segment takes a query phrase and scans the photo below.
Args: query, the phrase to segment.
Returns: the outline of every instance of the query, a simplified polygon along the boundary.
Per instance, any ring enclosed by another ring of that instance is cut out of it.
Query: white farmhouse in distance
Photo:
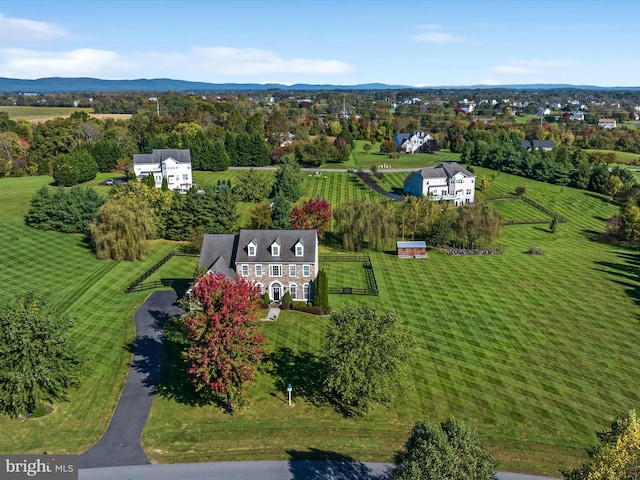
[[[465,169],[455,162],[446,162],[437,166],[424,168],[416,172],[411,173],[404,182],[404,192],[417,196],[427,196],[431,199],[437,201],[442,200],[454,202],[456,206],[462,205],[468,203],[474,203],[475,179],[475,175]]]
[[[190,149],[154,149],[152,154],[137,154],[133,155],[134,170],[137,180],[140,181],[151,173],[154,177],[156,188],[161,188],[164,179],[166,178],[169,190],[176,190],[184,194],[193,186],[190,153]]]

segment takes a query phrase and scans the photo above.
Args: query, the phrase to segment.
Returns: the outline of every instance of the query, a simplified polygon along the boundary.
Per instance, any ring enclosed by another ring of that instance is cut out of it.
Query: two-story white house
[[[277,302],[288,292],[294,300],[310,301],[312,297],[311,285],[318,272],[318,240],[316,230],[242,230],[237,234],[205,234],[200,255],[199,266],[207,268],[211,273],[222,273],[230,279],[241,277],[256,284],[261,295],[267,293],[272,301]]]
[[[190,153],[190,149],[154,149],[152,154],[137,154],[133,155],[134,171],[138,182],[151,173],[154,177],[156,188],[161,188],[164,179],[166,178],[169,189],[185,193],[193,186]]]
[[[416,172],[412,172],[404,181],[404,192],[410,194],[417,196],[427,196],[433,200],[440,200],[453,201],[456,206],[462,205],[468,203],[474,203],[475,179],[475,175],[465,169],[455,162],[445,162],[437,166],[424,168]]]
[[[400,133],[394,136],[394,140],[400,153],[410,153],[428,151],[428,141],[435,139],[432,136],[423,131],[415,130],[409,133]]]

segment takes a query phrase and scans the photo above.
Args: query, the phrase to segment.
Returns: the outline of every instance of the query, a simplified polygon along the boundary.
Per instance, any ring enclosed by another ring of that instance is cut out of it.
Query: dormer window
[[[247,248],[248,256],[252,257],[255,256],[256,256],[256,245],[252,242],[248,244]]]
[[[304,249],[303,245],[299,242],[295,245],[295,256],[300,257],[302,257],[304,254]]]
[[[280,245],[277,244],[277,243],[273,243],[275,244],[272,244],[271,249],[272,256],[277,257],[281,256],[280,255]]]

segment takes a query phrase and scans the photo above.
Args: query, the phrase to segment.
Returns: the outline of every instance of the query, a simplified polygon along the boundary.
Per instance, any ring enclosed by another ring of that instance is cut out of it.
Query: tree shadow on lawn
[[[201,407],[214,404],[228,412],[228,406],[226,400],[217,397],[211,398],[200,395],[188,380],[187,366],[182,357],[182,353],[189,344],[180,317],[175,317],[166,321],[163,338],[163,352],[160,373],[157,388],[157,394],[182,404]]]
[[[598,265],[604,268],[595,268],[595,270],[615,276],[620,278],[612,281],[627,288],[626,293],[638,304],[640,304],[640,286],[638,283],[640,280],[640,264],[637,255],[625,254],[618,255],[628,263],[616,263],[600,261],[593,262]]]
[[[273,352],[265,355],[263,363],[266,371],[274,377],[274,387],[279,392],[286,392],[288,385],[292,385],[294,396],[303,398],[314,405],[327,404],[328,400],[323,384],[324,374],[324,365],[317,356],[309,352],[296,353],[288,347],[280,347]]]
[[[287,450],[289,457],[289,470],[293,480],[306,480],[310,479],[319,480],[385,480],[390,478],[392,470],[391,466],[380,465],[379,468],[373,469],[361,462],[356,461],[353,457],[330,451],[325,451],[311,447],[304,451]]]
[[[357,416],[362,413],[352,407],[341,402],[337,396],[327,389],[324,382],[326,377],[326,368],[320,357],[309,352],[296,353],[288,347],[280,347],[276,351],[266,355],[263,362],[264,370],[274,377],[274,386],[277,392],[272,392],[271,396],[278,397],[278,392],[286,392],[289,384],[293,389],[293,397],[303,398],[314,406],[329,405],[346,418]]]

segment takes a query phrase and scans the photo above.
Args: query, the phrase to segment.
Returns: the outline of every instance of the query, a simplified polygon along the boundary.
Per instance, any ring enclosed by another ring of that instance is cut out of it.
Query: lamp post
[[[292,386],[290,383],[287,387],[288,397],[288,406],[291,406],[292,404]]]

